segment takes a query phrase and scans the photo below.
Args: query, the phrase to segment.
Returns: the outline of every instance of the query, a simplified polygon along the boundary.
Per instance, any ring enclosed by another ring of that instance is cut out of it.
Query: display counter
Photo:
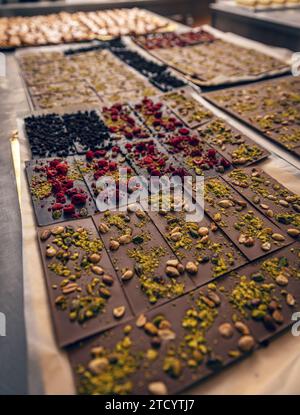
[[[296,51],[300,50],[300,10],[298,6],[293,7],[282,10],[276,8],[268,10],[254,10],[250,8],[242,7],[237,5],[233,2],[220,1],[216,3],[211,4],[212,18],[212,25],[220,30],[233,32],[242,36],[266,43],[270,45],[287,48]]]

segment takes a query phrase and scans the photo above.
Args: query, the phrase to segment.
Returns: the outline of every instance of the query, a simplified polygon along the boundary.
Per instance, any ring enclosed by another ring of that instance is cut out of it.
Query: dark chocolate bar
[[[195,99],[192,95],[193,90],[188,87],[172,91],[161,96],[162,101],[164,101],[172,110],[189,128],[195,128],[211,120],[213,116],[212,112],[203,106],[200,102]]]
[[[168,209],[161,208],[156,210],[149,209],[148,213],[158,229],[187,270],[192,276],[194,283],[199,286],[212,281],[217,277],[226,273],[248,262],[245,257],[208,216],[204,213],[202,219],[196,219],[200,214],[201,211],[195,209],[195,219],[191,220],[192,219],[188,210],[193,207],[191,200],[185,202],[185,206],[179,210],[176,206],[176,198],[169,198],[170,208]]]
[[[300,234],[300,196],[296,195],[278,182],[261,169],[256,167],[251,168],[237,169],[224,176],[224,179],[228,182],[251,203],[266,216],[280,227],[286,230],[289,235],[297,239]]]
[[[195,285],[185,272],[184,268],[157,230],[147,214],[138,205],[134,205],[135,208],[129,206],[127,211],[120,212],[108,211],[94,216],[94,220],[120,280],[133,309],[136,314],[175,298],[192,289]]]
[[[60,346],[65,346],[117,325],[120,320],[125,320],[132,315],[131,311],[112,265],[101,240],[98,235],[91,219],[78,220],[80,221],[66,222],[55,226],[39,228],[38,236],[44,268],[52,317],[57,340]]]
[[[202,127],[198,131],[200,136],[203,141],[213,147],[235,166],[249,165],[257,162],[265,158],[269,155],[269,152],[239,131],[231,126],[223,120],[215,117],[213,120]]]
[[[66,220],[83,218],[95,214],[96,208],[88,189],[78,168],[73,157],[69,157],[64,159],[58,158],[44,159],[34,160],[26,162],[26,172],[28,183],[36,218],[37,224],[41,226]]]
[[[250,261],[258,258],[267,252],[271,252],[291,243],[292,239],[283,231],[272,222],[264,216],[226,182],[219,177],[205,180],[205,211],[220,227],[238,247]]]

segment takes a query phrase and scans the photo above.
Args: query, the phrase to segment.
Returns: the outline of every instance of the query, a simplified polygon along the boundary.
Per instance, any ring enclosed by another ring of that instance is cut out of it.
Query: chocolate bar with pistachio
[[[129,205],[126,211],[107,211],[94,216],[95,223],[114,266],[135,314],[139,313],[177,297],[192,289],[195,285],[176,256],[160,234],[147,214],[139,204]]]
[[[58,225],[38,229],[38,237],[48,292],[51,313],[56,336],[59,346],[65,346],[117,325],[132,315],[130,307],[126,299],[108,255],[91,219],[86,219],[70,222],[64,222]]]
[[[198,132],[202,140],[213,147],[235,166],[243,166],[252,164],[262,160],[268,156],[269,152],[249,138],[220,118],[215,117],[214,119],[199,129]]]
[[[226,182],[219,177],[206,180],[204,186],[205,212],[209,215],[244,254],[249,260],[253,260],[286,245],[290,244],[293,240],[286,233],[261,213]]]
[[[256,351],[266,340],[270,340],[292,324],[292,316],[300,299],[299,248],[296,244],[256,261],[249,266],[243,266],[229,276],[222,277],[180,298],[139,316],[122,325],[69,350],[69,356],[72,366],[78,394],[141,394],[162,395],[178,393],[224,368]]]
[[[188,87],[169,92],[161,96],[161,100],[167,104],[176,115],[178,117],[190,128],[195,128],[200,126],[211,120],[213,116],[212,112],[209,110],[192,96],[193,90]]]
[[[287,232],[292,238],[299,238],[300,234],[300,196],[293,193],[261,169],[256,167],[251,167],[242,169],[236,169],[223,177],[228,182],[251,203],[272,221]]]
[[[148,213],[162,235],[166,240],[173,251],[185,267],[188,274],[192,276],[194,283],[199,286],[212,281],[216,278],[246,263],[247,261],[243,254],[239,251],[231,241],[207,215],[202,212],[193,204],[191,200],[185,202],[184,208],[179,207],[180,199],[169,197],[168,204],[168,209],[163,205],[158,209],[150,209]],[[194,207],[194,213],[188,212]]]

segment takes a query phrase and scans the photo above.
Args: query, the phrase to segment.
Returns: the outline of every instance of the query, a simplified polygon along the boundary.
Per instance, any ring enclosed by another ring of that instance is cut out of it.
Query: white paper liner
[[[19,121],[20,158],[21,162],[21,206],[23,241],[23,269],[25,313],[29,359],[29,392],[33,394],[75,394],[75,389],[70,366],[65,352],[59,349],[55,342],[42,266],[36,234],[36,226],[24,169],[24,161],[30,159],[30,153],[29,146],[22,131],[23,123]],[[270,344],[268,348],[257,351],[250,357],[186,391],[193,394],[300,394],[300,337],[293,337],[289,331]],[[259,164],[269,174],[295,193],[300,193],[300,161],[277,146],[218,110],[196,95],[200,101],[217,115],[223,114],[223,118],[230,120],[231,124],[236,127],[273,153],[267,160]]]

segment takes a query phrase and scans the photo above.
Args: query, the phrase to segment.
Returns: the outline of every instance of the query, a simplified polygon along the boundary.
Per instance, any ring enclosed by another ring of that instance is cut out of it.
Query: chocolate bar
[[[42,159],[26,162],[26,169],[27,179],[37,223],[39,226],[46,225],[67,220],[83,218],[94,214],[96,210],[95,205],[81,175],[73,158],[70,157],[65,159],[56,158],[48,159]]]
[[[263,255],[267,252],[271,252],[291,243],[292,239],[288,235],[272,222],[264,216],[228,184],[219,177],[205,180],[205,211],[237,246],[249,260],[253,260]]]
[[[80,340],[93,334],[103,331],[116,325],[121,321],[131,316],[131,311],[117,277],[101,240],[98,235],[91,219],[69,222],[65,222],[55,226],[39,228],[38,235],[47,286],[52,317],[57,340],[60,346],[65,346]]]
[[[148,216],[137,204],[128,207],[127,211],[107,211],[95,216],[94,220],[120,280],[135,314],[139,313],[177,297],[181,295],[194,287],[194,283],[185,272],[184,268],[157,230]]]
[[[269,155],[269,152],[236,129],[231,126],[223,120],[219,118],[214,118],[212,121],[206,124],[198,130],[200,136],[203,141],[216,149],[228,160],[235,166],[253,164],[265,158]]]
[[[236,169],[223,177],[228,182],[251,203],[266,216],[280,227],[286,230],[289,235],[297,239],[300,234],[300,197],[287,189],[261,169],[255,167],[244,169]]]

